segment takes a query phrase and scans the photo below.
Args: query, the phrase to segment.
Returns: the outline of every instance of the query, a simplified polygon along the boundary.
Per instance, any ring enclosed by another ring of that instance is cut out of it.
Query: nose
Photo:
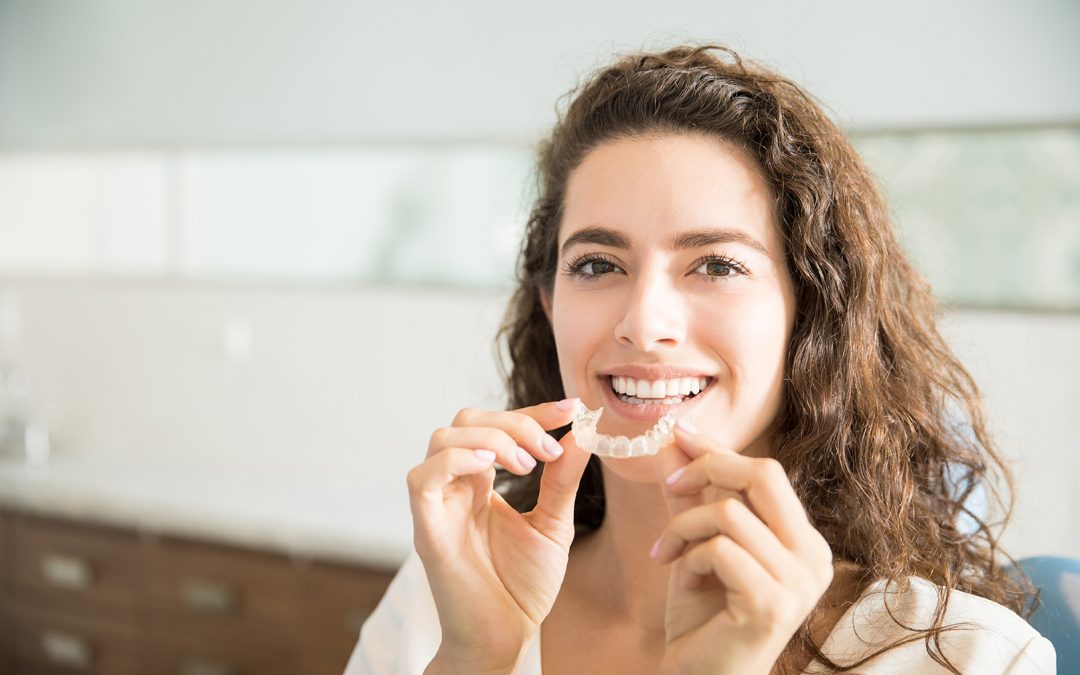
[[[642,352],[651,352],[663,347],[671,347],[683,343],[686,332],[686,310],[684,300],[669,278],[660,273],[639,275],[630,287],[622,317],[615,329],[615,338],[620,344],[633,347]]]

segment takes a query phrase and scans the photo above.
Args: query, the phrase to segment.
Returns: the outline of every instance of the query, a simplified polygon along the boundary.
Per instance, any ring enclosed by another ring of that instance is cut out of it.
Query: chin
[[[600,457],[601,462],[607,471],[621,479],[630,482],[640,483],[659,484],[661,477],[657,475],[658,467],[658,456],[651,456],[631,458]]]

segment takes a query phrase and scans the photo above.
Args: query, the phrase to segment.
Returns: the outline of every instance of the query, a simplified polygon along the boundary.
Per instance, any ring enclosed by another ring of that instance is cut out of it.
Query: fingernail
[[[541,441],[541,445],[548,453],[554,457],[559,457],[563,452],[562,446],[551,436],[547,434],[542,434]]]
[[[673,473],[668,476],[666,480],[666,484],[670,486],[677,482],[685,472],[685,466],[673,472]]]
[[[519,462],[526,470],[531,471],[536,465],[536,459],[531,456],[525,449],[518,447],[516,452]]]
[[[476,458],[485,463],[489,463],[495,460],[496,454],[494,451],[488,450],[474,450],[474,454]]]
[[[568,398],[560,401],[555,404],[555,406],[558,410],[567,411],[573,410],[576,406],[579,401],[579,398]]]
[[[682,430],[687,433],[694,434],[699,433],[697,428],[689,419],[681,418],[677,420],[676,425],[678,427]]]
[[[650,552],[650,558],[655,560],[659,553],[661,544],[661,540],[659,538],[654,544]]]

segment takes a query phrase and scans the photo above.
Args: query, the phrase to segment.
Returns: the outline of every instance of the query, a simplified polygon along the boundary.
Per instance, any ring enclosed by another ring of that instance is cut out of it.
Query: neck
[[[597,606],[625,618],[626,624],[640,627],[647,633],[663,636],[669,565],[660,565],[649,557],[650,549],[669,521],[667,507],[657,484],[632,482],[619,477],[604,467],[605,514],[602,526],[579,543],[581,572],[586,584],[582,590],[590,596]]]

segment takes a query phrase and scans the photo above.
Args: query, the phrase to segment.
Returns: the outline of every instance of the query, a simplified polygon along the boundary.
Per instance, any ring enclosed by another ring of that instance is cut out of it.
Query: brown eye
[[[586,263],[583,269],[586,269],[586,273],[594,275],[600,275],[612,272],[615,266],[611,262],[600,260],[597,260]]]
[[[728,276],[732,271],[731,265],[721,262],[710,262],[706,264],[707,274],[711,276]]]

